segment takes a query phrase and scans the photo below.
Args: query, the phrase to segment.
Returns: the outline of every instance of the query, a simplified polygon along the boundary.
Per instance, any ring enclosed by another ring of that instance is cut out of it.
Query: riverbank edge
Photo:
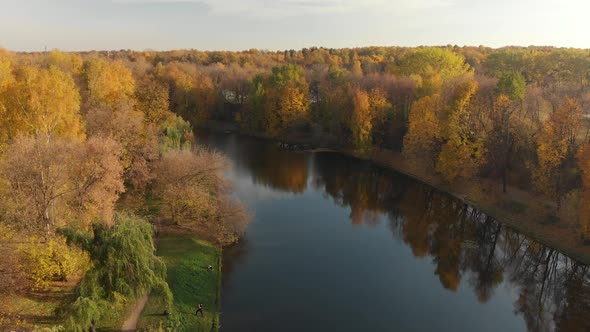
[[[508,186],[508,194],[503,194],[497,199],[487,202],[469,190],[461,188],[472,187],[472,183],[460,183],[452,185],[445,184],[432,170],[421,171],[410,166],[400,154],[391,150],[379,149],[367,154],[336,147],[323,143],[309,135],[302,135],[278,138],[268,135],[241,130],[236,123],[211,122],[199,129],[202,129],[217,133],[233,133],[256,138],[271,142],[295,144],[310,144],[315,147],[304,151],[319,153],[334,153],[374,163],[379,166],[392,170],[433,188],[459,200],[483,212],[507,227],[511,228],[525,235],[546,246],[554,249],[586,265],[590,265],[590,246],[584,244],[571,226],[544,222],[554,217],[554,203],[532,193]],[[525,197],[526,212],[514,213],[506,210],[504,205],[514,201],[511,194],[515,192]],[[501,182],[478,178],[472,182],[480,184],[484,182],[497,188],[501,188]],[[498,192],[490,192],[490,195],[498,195]],[[564,238],[564,234],[569,235]]]
[[[215,271],[217,275],[215,282],[215,289],[210,292],[215,294],[214,302],[214,312],[207,313],[207,307],[205,311],[207,315],[212,314],[210,329],[205,329],[212,332],[218,332],[220,327],[221,292],[222,278],[222,266],[223,248],[203,238],[197,234],[191,234],[184,230],[175,230],[167,229],[160,232],[160,239],[168,237],[178,239],[182,238],[189,239],[197,243],[200,242],[205,245],[215,249],[215,255],[209,255],[211,260],[217,262]],[[150,293],[148,297],[148,301],[139,318],[138,325],[138,330],[143,330],[149,327],[156,328],[157,331],[157,327],[149,323],[155,323],[154,319],[148,319],[149,316],[155,316],[155,314],[146,311],[154,311],[153,304],[159,302],[158,296]],[[179,308],[177,301],[178,294],[174,292],[174,285],[170,283],[170,277],[171,269],[167,261],[167,280],[174,296],[173,307]],[[165,316],[161,316],[157,321],[161,323],[165,329]],[[179,259],[183,256],[195,252],[182,252],[174,259]],[[163,258],[160,247],[158,247],[157,252],[159,257]],[[195,302],[190,309],[196,310],[198,303]],[[192,316],[193,312],[180,312],[184,314]],[[188,326],[191,332],[194,326]],[[174,264],[174,270],[178,267]],[[164,311],[159,309],[158,313]],[[198,331],[205,331],[202,328]]]

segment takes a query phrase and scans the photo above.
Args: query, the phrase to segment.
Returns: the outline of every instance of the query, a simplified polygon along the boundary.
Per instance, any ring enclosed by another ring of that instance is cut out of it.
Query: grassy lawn
[[[190,235],[174,234],[161,234],[158,247],[158,255],[164,259],[168,269],[167,279],[174,296],[174,301],[172,311],[168,317],[163,316],[164,308],[159,297],[151,294],[138,323],[138,330],[157,327],[173,327],[173,331],[218,331],[219,319],[218,313],[221,272],[221,249],[214,246],[204,241],[199,240]],[[204,317],[194,315],[199,303],[204,304]],[[213,265],[213,271],[207,271],[207,265]]]

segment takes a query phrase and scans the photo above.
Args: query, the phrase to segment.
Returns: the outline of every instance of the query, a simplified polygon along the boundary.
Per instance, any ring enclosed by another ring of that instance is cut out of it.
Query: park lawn
[[[186,234],[164,234],[160,236],[157,254],[165,261],[167,268],[167,281],[174,296],[174,300],[171,312],[168,317],[163,316],[164,308],[161,297],[151,294],[138,322],[138,330],[157,327],[173,327],[173,331],[217,331],[219,326],[219,309],[221,278],[221,249],[207,242],[198,239],[192,235]],[[204,317],[194,315],[200,302],[204,305]],[[207,265],[213,265],[213,271],[207,271]]]

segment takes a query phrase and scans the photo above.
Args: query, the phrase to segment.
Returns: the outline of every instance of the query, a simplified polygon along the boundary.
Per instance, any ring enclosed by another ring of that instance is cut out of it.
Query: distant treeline
[[[115,68],[107,79],[117,86],[126,85],[117,71],[130,70],[135,85],[124,93],[134,97],[133,109],[142,111],[148,120],[157,121],[169,109],[198,126],[205,126],[209,120],[237,122],[243,130],[278,137],[286,137],[294,133],[307,133],[319,142],[367,152],[379,148],[402,152],[403,156],[419,168],[430,169],[449,182],[479,177],[497,179],[505,190],[511,185],[546,195],[560,208],[566,194],[580,201],[590,198],[590,149],[587,145],[590,104],[590,50],[543,47],[515,47],[501,48],[444,46],[411,48],[395,47],[372,47],[348,49],[306,48],[299,50],[272,51],[210,52],[187,50],[160,52],[126,50],[105,52],[60,53],[20,53],[3,56],[12,59],[12,71],[18,79],[26,66],[50,68],[72,78],[82,97],[81,114],[92,109],[92,96],[85,98],[93,88],[93,72],[102,72],[99,66]],[[19,115],[9,115],[4,123],[6,138],[14,137]],[[589,213],[581,204],[579,214],[581,228],[590,236]]]

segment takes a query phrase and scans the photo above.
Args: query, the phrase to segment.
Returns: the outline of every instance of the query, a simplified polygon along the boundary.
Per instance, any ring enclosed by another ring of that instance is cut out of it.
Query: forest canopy
[[[575,210],[574,217],[585,241],[590,240],[590,214],[584,201],[590,191],[589,135],[590,103],[590,50],[543,47],[509,47],[500,49],[450,46],[434,47],[374,47],[338,49],[317,47],[279,51],[249,50],[240,52],[183,50],[161,52],[124,50],[116,51],[18,53],[0,50],[0,230],[27,245],[17,245],[3,238],[1,251],[15,254],[0,262],[0,287],[5,289],[41,287],[51,280],[66,279],[76,274],[102,275],[99,266],[88,269],[94,253],[79,246],[70,247],[79,259],[66,255],[38,255],[40,246],[56,253],[67,247],[65,234],[82,231],[88,239],[99,236],[116,236],[117,218],[130,219],[117,213],[117,206],[133,197],[156,198],[162,207],[162,216],[184,227],[207,230],[220,245],[237,241],[248,220],[246,210],[229,196],[231,187],[222,177],[229,164],[220,154],[199,147],[193,135],[193,127],[208,127],[216,123],[229,123],[246,133],[287,140],[294,135],[304,135],[318,145],[365,154],[381,151],[395,152],[413,167],[435,174],[449,184],[467,180],[475,185],[486,179],[505,193],[515,187],[550,201],[558,212],[566,205]],[[33,266],[42,261],[48,268],[19,274],[15,266]],[[140,281],[144,289],[161,283],[154,279]],[[144,226],[139,226],[137,234],[149,232]]]

